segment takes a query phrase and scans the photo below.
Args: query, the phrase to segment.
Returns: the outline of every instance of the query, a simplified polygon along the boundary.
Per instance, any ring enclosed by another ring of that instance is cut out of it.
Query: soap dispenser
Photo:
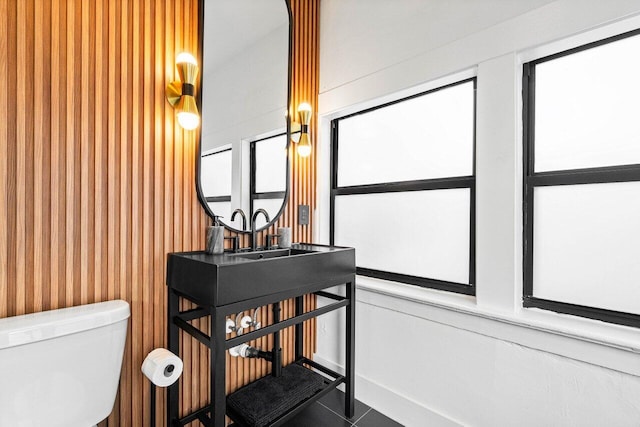
[[[207,227],[206,241],[206,245],[205,252],[209,254],[220,254],[224,252],[224,231],[225,227],[219,224],[219,220],[220,216],[213,215],[213,225]]]

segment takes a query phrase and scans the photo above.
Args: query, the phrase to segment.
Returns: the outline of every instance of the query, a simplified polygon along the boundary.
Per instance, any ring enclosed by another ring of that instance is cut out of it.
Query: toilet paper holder
[[[150,426],[156,427],[156,387],[167,387],[173,384],[178,380],[182,373],[183,367],[183,362],[179,357],[168,350],[163,348],[156,348],[147,355],[141,367],[141,371],[150,380]]]

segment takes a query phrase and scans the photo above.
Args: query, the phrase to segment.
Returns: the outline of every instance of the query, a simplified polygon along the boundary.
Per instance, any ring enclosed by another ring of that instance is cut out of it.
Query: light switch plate
[[[308,225],[309,223],[310,209],[309,205],[299,205],[298,208],[298,221],[299,225]]]

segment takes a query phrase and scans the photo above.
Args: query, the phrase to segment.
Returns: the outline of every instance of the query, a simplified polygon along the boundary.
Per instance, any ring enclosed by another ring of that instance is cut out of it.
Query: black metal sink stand
[[[225,415],[229,415],[237,425],[243,426],[236,415],[226,407],[225,381],[226,377],[225,353],[228,349],[243,343],[271,334],[276,338],[281,330],[295,325],[295,363],[308,366],[330,377],[326,382],[326,387],[310,398],[298,404],[267,425],[273,427],[282,425],[340,384],[345,383],[345,416],[350,419],[354,414],[355,356],[355,275],[330,283],[325,283],[219,306],[209,306],[178,292],[168,282],[168,349],[175,354],[180,355],[180,344],[179,333],[180,329],[188,333],[210,349],[210,404],[181,417],[179,415],[179,391],[177,382],[167,388],[167,422],[169,426],[183,426],[198,419],[206,427],[225,427]],[[303,322],[310,319],[344,307],[346,308],[345,374],[342,375],[303,356],[304,343]],[[225,324],[227,316],[255,307],[278,303],[291,298],[295,298],[295,316],[281,321],[277,316],[272,324],[230,339],[226,339]],[[335,301],[304,314],[303,308],[303,296],[310,293]],[[207,335],[188,322],[209,315],[211,316],[210,323],[211,336]],[[179,312],[179,297],[187,298],[199,306],[195,309]],[[341,284],[346,286],[346,297],[326,292],[323,290]],[[272,371],[276,376],[281,368],[280,357],[272,357]],[[274,355],[279,349],[279,339],[274,339]]]

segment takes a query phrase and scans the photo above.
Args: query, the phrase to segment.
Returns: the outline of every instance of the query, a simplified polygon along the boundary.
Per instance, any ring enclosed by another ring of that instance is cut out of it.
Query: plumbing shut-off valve
[[[226,328],[225,332],[228,334],[234,332],[238,333],[237,334],[237,335],[241,335],[243,331],[243,327],[241,325],[241,320],[240,320],[243,313],[242,311],[235,316],[235,321],[231,319],[230,318],[226,319]]]
[[[245,328],[253,327],[258,330],[261,326],[261,323],[257,320],[258,318],[260,308],[259,307],[255,309],[254,308],[253,314],[252,316],[246,315],[241,318],[240,323],[241,327],[247,329]]]
[[[244,329],[252,327],[258,330],[261,326],[261,323],[257,320],[258,318],[260,308],[253,309],[253,316],[247,315],[242,316],[245,312],[240,312],[235,316],[235,320],[229,319],[231,318],[226,319],[226,333],[228,334],[234,332],[238,335],[242,334]]]

